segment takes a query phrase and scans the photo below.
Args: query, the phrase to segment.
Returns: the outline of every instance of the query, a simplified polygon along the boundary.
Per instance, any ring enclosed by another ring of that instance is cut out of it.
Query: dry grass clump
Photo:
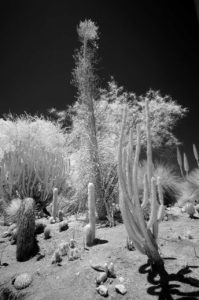
[[[178,202],[179,206],[183,206],[185,203],[190,202],[194,204],[195,203],[199,203],[199,169],[193,169],[195,170],[191,171],[181,183],[180,186],[180,194],[178,200]]]
[[[167,205],[171,205],[175,203],[179,197],[181,185],[181,178],[176,174],[175,169],[175,168],[167,163],[156,162],[153,166],[153,171],[152,169],[153,177],[157,179],[159,176],[161,183],[163,192],[164,200],[164,204]],[[143,189],[144,175],[147,171],[146,166],[146,161],[142,161],[140,165],[138,171],[138,183],[139,193],[141,194],[143,193]]]
[[[52,189],[55,185],[60,190],[64,190],[66,186],[66,179],[68,176],[68,161],[65,154],[65,137],[58,124],[52,122],[43,118],[28,116],[30,115],[26,115],[15,118],[13,116],[9,116],[7,120],[0,119],[1,132],[0,135],[0,151],[1,155],[0,160],[0,167],[1,171],[0,176],[0,197],[1,197],[8,201],[18,197],[22,199],[29,197],[33,198],[38,196],[37,193],[37,188],[40,184],[40,198],[47,203],[52,200]]]

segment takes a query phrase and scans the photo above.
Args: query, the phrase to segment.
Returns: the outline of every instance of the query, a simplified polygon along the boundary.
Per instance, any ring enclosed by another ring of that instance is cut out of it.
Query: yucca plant
[[[156,180],[153,176],[150,183],[148,181],[148,176],[145,176],[143,200],[141,205],[139,197],[137,179],[140,150],[140,128],[137,124],[137,136],[135,153],[134,154],[133,135],[133,130],[131,129],[129,137],[129,141],[127,146],[124,146],[125,132],[125,126],[127,111],[124,112],[118,154],[118,173],[120,189],[120,206],[124,223],[130,240],[133,241],[134,246],[143,254],[147,255],[152,267],[158,270],[163,281],[167,278],[167,274],[164,268],[164,263],[159,253],[157,244],[158,228],[160,222],[164,214],[165,207],[163,201],[162,191],[160,179]],[[146,224],[142,210],[149,201],[151,204],[151,212],[149,220]],[[149,184],[152,191],[149,194]],[[146,101],[146,111],[148,108],[148,104]],[[149,116],[149,111],[146,115],[147,119]],[[157,193],[158,195],[158,201],[157,198]]]

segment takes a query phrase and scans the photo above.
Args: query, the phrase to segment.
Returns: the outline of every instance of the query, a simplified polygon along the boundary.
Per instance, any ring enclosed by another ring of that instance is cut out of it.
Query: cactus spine
[[[23,200],[19,209],[19,215],[17,225],[18,230],[17,235],[16,257],[18,261],[25,261],[35,254],[36,249],[35,232],[35,223],[34,204],[34,200],[31,198],[27,198]]]
[[[118,173],[120,193],[120,206],[124,223],[130,240],[133,241],[134,246],[142,253],[148,256],[148,257],[152,263],[163,267],[163,261],[158,251],[156,240],[158,233],[158,227],[159,223],[158,216],[162,215],[160,208],[162,211],[162,198],[160,195],[160,204],[157,200],[156,192],[157,188],[156,180],[152,176],[152,155],[150,135],[149,136],[150,130],[149,121],[148,100],[146,100],[145,109],[146,113],[147,135],[147,157],[148,169],[147,178],[144,183],[144,193],[143,205],[144,207],[149,199],[149,195],[148,191],[149,187],[149,183],[151,183],[150,190],[151,188],[151,201],[152,209],[150,218],[148,223],[145,222],[142,209],[139,198],[138,191],[137,174],[140,150],[140,128],[137,124],[137,137],[134,161],[132,161],[133,153],[133,147],[128,145],[128,156],[123,144],[124,138],[124,131],[126,120],[127,110],[124,111],[118,154]],[[131,132],[129,143],[133,144],[132,134]],[[132,182],[128,179],[132,177]],[[149,182],[148,178],[151,178]]]
[[[57,202],[58,196],[58,190],[59,189],[55,188],[53,190],[53,196],[52,211],[52,215],[54,220],[56,221],[57,214],[57,210],[58,202],[57,204],[58,200]]]
[[[90,246],[94,244],[95,236],[95,225],[96,221],[95,208],[95,188],[93,183],[89,183],[88,186],[88,200],[89,218],[89,225],[88,223],[85,227],[85,242],[87,246]]]

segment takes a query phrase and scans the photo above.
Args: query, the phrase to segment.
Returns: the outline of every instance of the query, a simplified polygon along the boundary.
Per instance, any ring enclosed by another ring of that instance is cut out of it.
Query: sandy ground
[[[150,268],[147,264],[147,257],[141,254],[137,250],[133,251],[126,250],[126,239],[127,235],[123,224],[119,224],[112,228],[97,226],[96,237],[99,239],[97,244],[86,250],[83,246],[83,227],[85,223],[81,217],[79,220],[72,217],[68,220],[69,224],[69,228],[67,231],[59,232],[57,223],[50,225],[52,230],[52,237],[45,241],[42,234],[38,235],[37,238],[41,253],[45,255],[43,259],[37,260],[38,255],[25,262],[16,262],[16,245],[10,245],[8,238],[2,238],[2,233],[8,229],[4,226],[0,226],[0,253],[1,257],[0,278],[0,288],[7,286],[14,293],[10,298],[1,294],[0,300],[9,299],[50,300],[85,300],[102,299],[104,298],[97,293],[95,279],[100,273],[91,268],[91,264],[101,263],[101,264],[113,262],[115,267],[117,277],[114,279],[109,278],[105,283],[108,288],[109,294],[108,299],[142,300],[159,299],[199,299],[199,217],[190,218],[178,208],[173,208],[168,211],[168,220],[161,223],[159,228],[159,238],[158,240],[160,252],[164,260],[166,269],[169,274],[170,281],[166,291],[159,282],[159,277],[150,272]],[[58,265],[51,264],[51,258],[54,251],[61,241],[70,241],[73,235],[81,252],[81,258],[70,262],[66,256],[63,257],[63,261]],[[32,274],[33,280],[30,286],[19,292],[16,291],[12,284],[13,279],[16,275],[25,272]],[[125,295],[118,294],[115,290],[115,285],[122,282],[128,291]],[[42,222],[50,223],[47,219],[42,219]]]

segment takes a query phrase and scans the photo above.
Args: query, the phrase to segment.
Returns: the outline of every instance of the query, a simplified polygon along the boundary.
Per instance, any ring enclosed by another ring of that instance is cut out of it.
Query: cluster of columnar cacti
[[[22,200],[21,205],[19,211],[17,225],[18,230],[17,233],[17,242],[16,253],[16,257],[18,261],[23,261],[27,260],[34,254],[36,249],[35,234],[35,223],[34,204],[34,200],[31,198],[24,198],[26,199]]]
[[[89,224],[86,225],[84,229],[85,231],[85,243],[88,247],[89,246],[93,245],[95,238],[95,225],[96,221],[95,208],[95,188],[93,183],[89,183],[88,186],[88,200],[89,218]]]
[[[181,153],[178,146],[177,149],[177,160],[180,170],[182,176],[184,179],[184,172],[185,170],[186,176],[188,176],[189,170],[189,165],[188,160],[186,154],[187,153],[183,153],[183,160],[182,157]],[[197,149],[195,144],[193,144],[193,151],[194,157],[197,163],[198,168],[199,166],[199,157]],[[184,171],[183,170],[184,167]]]
[[[118,173],[120,189],[120,206],[124,223],[130,240],[133,241],[134,246],[142,253],[148,256],[149,259],[154,263],[163,264],[163,262],[158,251],[158,247],[156,241],[158,233],[158,226],[164,213],[164,206],[161,185],[160,179],[157,180],[152,177],[152,155],[150,135],[149,116],[149,108],[148,101],[146,101],[146,116],[147,138],[147,142],[148,170],[144,180],[144,190],[142,203],[139,198],[137,176],[139,162],[140,146],[140,127],[138,123],[137,128],[137,134],[136,145],[133,144],[133,129],[131,129],[127,146],[124,145],[125,133],[125,126],[127,114],[126,110],[123,116],[122,128],[119,145],[118,158]],[[144,220],[143,209],[149,201],[151,205],[151,214],[148,223]]]

